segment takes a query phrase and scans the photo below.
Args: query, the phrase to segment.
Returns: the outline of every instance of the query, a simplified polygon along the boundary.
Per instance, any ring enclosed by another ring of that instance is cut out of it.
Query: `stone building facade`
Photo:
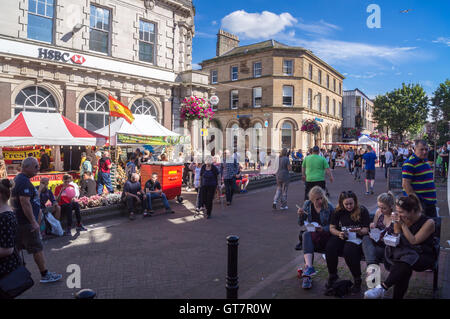
[[[112,95],[126,105],[136,114],[151,114],[168,129],[177,129],[181,124],[179,115],[180,103],[185,96],[192,94],[207,98],[210,88],[207,74],[191,70],[192,56],[192,39],[195,33],[194,22],[195,9],[191,1],[184,0],[2,0],[0,4],[0,123],[22,111],[58,112],[87,129],[96,130],[108,124],[108,96]]]
[[[369,135],[375,131],[376,123],[373,117],[374,104],[372,100],[365,95],[362,91],[357,88],[353,90],[344,91],[343,102],[343,108],[344,112],[343,121],[343,137],[344,141],[351,141],[357,138],[348,134],[347,135],[348,129],[355,128],[359,130],[363,134]]]
[[[267,149],[279,152],[283,147],[306,150],[315,145],[323,146],[325,142],[339,141],[341,137],[342,109],[342,83],[344,76],[305,48],[288,46],[272,40],[240,47],[237,37],[219,30],[217,42],[217,56],[201,62],[202,70],[210,75],[210,84],[215,87],[215,92],[220,101],[217,107],[217,111],[211,124],[221,129],[229,146],[234,133],[226,134],[226,129],[230,128],[234,130],[254,128],[259,132],[258,142],[266,145]],[[320,133],[315,136],[301,131],[302,123],[307,119],[315,119],[321,128]],[[265,145],[256,145],[257,149]],[[246,141],[246,149],[250,142]],[[226,48],[220,48],[225,44]]]

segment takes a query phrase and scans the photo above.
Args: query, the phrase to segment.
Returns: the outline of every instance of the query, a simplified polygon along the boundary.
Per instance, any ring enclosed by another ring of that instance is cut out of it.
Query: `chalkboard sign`
[[[389,168],[388,175],[388,188],[389,190],[402,189],[402,168]]]

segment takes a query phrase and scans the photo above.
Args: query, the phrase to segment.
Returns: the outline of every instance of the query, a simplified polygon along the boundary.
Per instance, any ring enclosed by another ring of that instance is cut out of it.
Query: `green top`
[[[330,167],[329,166],[329,165],[325,158],[321,156],[314,154],[313,154],[306,157],[303,162],[302,167],[306,168],[306,180],[307,182],[311,182],[324,181],[325,179],[325,170]]]

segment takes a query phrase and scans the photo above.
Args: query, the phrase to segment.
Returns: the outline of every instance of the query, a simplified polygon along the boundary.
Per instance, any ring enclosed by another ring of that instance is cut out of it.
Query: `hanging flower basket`
[[[385,133],[379,132],[374,132],[370,134],[370,138],[375,139],[381,140],[384,141],[388,141],[389,139],[389,138]]]
[[[349,138],[357,138],[361,135],[361,131],[359,129],[355,128],[344,128],[343,131],[344,137]]]
[[[188,121],[195,120],[201,120],[205,119],[208,120],[212,118],[215,112],[212,110],[211,106],[205,99],[196,97],[192,96],[184,99],[181,106],[181,118]]]
[[[315,120],[309,119],[308,119],[304,121],[302,125],[301,130],[302,131],[309,133],[315,134],[319,133],[320,129],[320,127]]]

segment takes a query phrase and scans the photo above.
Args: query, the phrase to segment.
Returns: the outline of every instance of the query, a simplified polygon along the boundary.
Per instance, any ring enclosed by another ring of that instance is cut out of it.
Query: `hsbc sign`
[[[50,60],[60,62],[67,62],[71,61],[72,63],[81,65],[82,64],[86,61],[86,59],[83,55],[75,54],[71,55],[70,53],[58,51],[59,50],[51,50],[43,48],[38,48],[38,58]]]

